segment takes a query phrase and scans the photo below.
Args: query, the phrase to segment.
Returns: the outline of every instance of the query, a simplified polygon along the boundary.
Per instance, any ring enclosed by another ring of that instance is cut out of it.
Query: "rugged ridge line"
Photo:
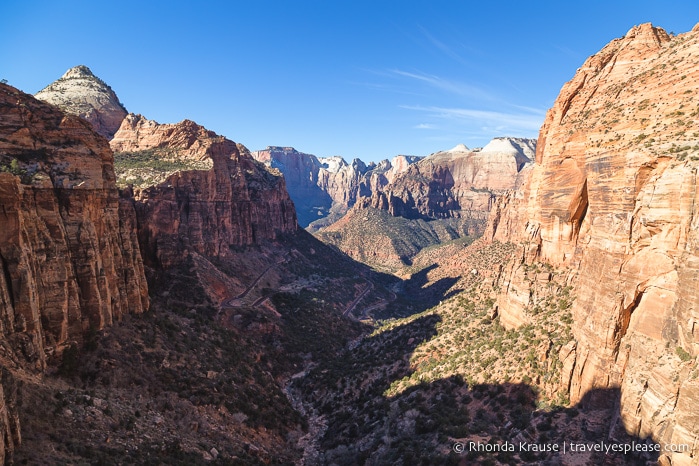
[[[265,150],[253,151],[252,156],[269,167],[277,169],[283,173],[291,197],[294,201],[301,226],[316,230],[332,223],[346,213],[362,196],[368,197],[382,189],[421,157],[398,155],[390,161],[386,160],[376,163],[367,164],[356,158],[349,164],[341,156],[321,157],[300,152],[290,147],[269,146]]]
[[[370,200],[363,200],[361,205],[386,210],[392,215],[415,219],[454,218],[467,217],[479,220],[484,224],[495,197],[515,188],[518,183],[518,174],[533,158],[535,147],[535,141],[521,138],[495,138],[482,149],[470,151],[463,143],[450,150],[432,154],[409,167],[380,192],[374,192]]]
[[[362,197],[344,217],[315,234],[322,240],[335,246],[353,258],[384,270],[395,271],[412,264],[412,258],[421,250],[429,246],[467,236],[476,237],[484,232],[489,212],[498,197],[520,186],[525,172],[529,170],[535,151],[535,140],[505,137],[494,139],[482,149],[469,150],[463,143],[450,150],[434,153],[406,167],[404,171],[395,175],[391,182],[372,192],[370,197]]]

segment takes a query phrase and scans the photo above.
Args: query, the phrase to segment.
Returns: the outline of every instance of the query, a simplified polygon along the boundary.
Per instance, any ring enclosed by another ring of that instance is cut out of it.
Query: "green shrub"
[[[676,349],[676,352],[680,359],[684,362],[691,360],[692,358],[691,354],[686,351],[682,347],[678,346]]]

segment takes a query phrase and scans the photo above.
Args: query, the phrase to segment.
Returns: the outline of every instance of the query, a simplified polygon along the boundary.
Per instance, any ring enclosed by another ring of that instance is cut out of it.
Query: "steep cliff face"
[[[79,65],[68,70],[62,77],[39,92],[34,96],[38,99],[59,107],[67,113],[79,116],[87,120],[92,126],[95,131],[108,139],[112,137],[119,127],[127,112],[112,89],[100,79],[93,74],[89,68],[83,65]]]
[[[278,147],[274,146],[260,151],[253,151],[252,154],[255,159],[274,169],[278,169],[284,176],[289,194],[293,200],[297,211],[299,224],[303,227],[320,218],[327,216],[333,205],[333,199],[328,192],[323,190],[319,184],[319,174],[323,169],[323,164],[313,155],[303,153],[289,147]]]
[[[541,130],[536,157],[537,162],[523,188],[499,204],[489,236],[498,239],[516,239],[523,247],[524,264],[514,264],[505,278],[504,291],[498,301],[502,315],[509,316],[512,326],[527,321],[527,285],[518,277],[521,266],[541,261],[567,269],[577,297],[572,308],[575,340],[565,358],[563,383],[569,387],[572,402],[579,400],[593,388],[621,387],[620,424],[630,433],[662,443],[687,444],[693,451],[666,455],[675,464],[696,464],[699,434],[699,382],[696,356],[699,352],[699,252],[697,240],[697,168],[699,164],[699,55],[699,29],[672,38],[664,30],[645,24],[631,29],[624,38],[615,40],[585,62],[571,81],[563,87]]]
[[[24,355],[41,367],[49,354],[75,341],[81,341],[83,332],[89,329],[100,329],[129,312],[138,313],[148,308],[147,289],[137,244],[133,242],[133,210],[128,202],[120,202],[112,168],[112,155],[105,140],[94,133],[88,124],[7,86],[2,86],[0,94],[2,116],[0,150],[4,172],[0,174],[0,200],[3,227],[0,231],[0,259],[2,266],[3,331]]]
[[[2,363],[21,368],[43,369],[51,358],[73,344],[82,342],[86,332],[102,329],[127,313],[141,313],[149,307],[149,300],[143,266],[135,234],[135,213],[130,202],[119,199],[112,168],[112,154],[105,140],[94,132],[88,123],[74,116],[67,116],[57,109],[6,85],[0,85],[0,269],[0,332],[4,347]],[[16,388],[11,373],[2,371],[3,400],[0,412],[0,429],[4,432],[0,450],[0,459],[19,442],[19,426],[13,398]]]
[[[284,175],[290,195],[296,206],[300,225],[304,227],[311,225],[311,229],[320,228],[333,222],[347,212],[361,196],[368,197],[391,182],[397,174],[406,170],[409,165],[421,158],[413,156],[396,156],[391,162],[385,160],[377,164],[373,163],[367,164],[355,158],[350,165],[340,156],[320,157],[299,152],[293,148],[271,146],[266,149],[252,152],[253,157],[268,166],[280,170]]]
[[[128,115],[110,143],[118,158],[125,163],[146,153],[151,154],[154,166],[159,167],[168,161],[175,160],[183,164],[202,163],[203,167],[165,165],[162,182],[134,191],[135,206],[138,218],[140,243],[144,257],[150,264],[166,267],[180,261],[191,251],[209,257],[225,257],[231,254],[231,247],[255,245],[276,239],[279,234],[295,232],[297,228],[294,206],[286,190],[284,180],[277,172],[269,170],[250,156],[247,149],[188,120],[175,124],[160,124],[137,115]]]

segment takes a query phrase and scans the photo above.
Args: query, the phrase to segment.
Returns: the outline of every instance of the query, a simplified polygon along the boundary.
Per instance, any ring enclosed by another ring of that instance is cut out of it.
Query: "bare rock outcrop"
[[[545,262],[569,270],[576,297],[572,310],[575,343],[566,358],[567,376],[563,383],[568,386],[574,403],[595,388],[620,387],[621,391],[620,417],[613,421],[633,435],[652,438],[662,445],[676,444],[689,445],[691,452],[664,453],[675,464],[696,464],[699,440],[699,388],[697,358],[699,351],[699,258],[697,169],[699,165],[699,94],[699,30],[673,37],[659,28],[646,24],[632,28],[622,39],[616,39],[586,61],[570,82],[564,85],[540,132],[535,165],[526,183],[498,205],[487,234],[492,238],[520,242],[524,263]],[[507,295],[526,286],[513,274],[505,278],[504,294],[498,298],[500,314],[525,315],[526,299],[518,301]]]
[[[253,159],[244,147],[189,120],[174,124],[161,124],[138,115],[128,115],[110,143],[116,154],[127,152],[127,158],[146,151],[154,151],[156,159],[160,154],[189,162],[206,162],[206,167],[179,169],[167,174],[164,180],[151,186],[134,190],[135,207],[138,218],[140,244],[146,262],[152,265],[166,267],[179,262],[191,251],[207,257],[224,257],[231,254],[231,247],[249,246],[276,239],[280,234],[296,232],[297,224],[294,206],[286,190],[284,179],[276,170],[270,169]]]
[[[339,156],[321,157],[300,152],[290,147],[269,146],[264,150],[252,152],[253,157],[269,167],[278,169],[285,177],[288,191],[296,206],[300,225],[314,230],[330,224],[346,213],[357,201],[360,197],[369,197],[387,185],[400,173],[406,170],[410,164],[415,163],[421,157],[398,155],[390,161],[384,160],[378,163],[365,164],[362,160],[356,159],[349,163]]]
[[[87,120],[92,126],[95,131],[108,139],[110,139],[118,129],[127,112],[112,89],[104,82],[93,74],[89,68],[83,65],[79,65],[70,69],[60,78],[36,94],[36,98],[56,106],[70,114],[79,116]]]

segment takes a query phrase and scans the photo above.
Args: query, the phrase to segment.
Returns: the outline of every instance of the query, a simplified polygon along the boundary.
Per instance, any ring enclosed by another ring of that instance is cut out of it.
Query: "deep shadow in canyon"
[[[424,312],[460,292],[452,289],[457,278],[443,278],[431,283],[427,276],[433,266],[418,272],[402,285],[403,292],[383,315],[408,302],[414,305],[406,320],[398,320],[371,335],[372,329],[342,315],[343,306],[365,286],[362,274],[377,283],[395,283],[395,277],[378,275],[303,233],[282,238],[276,249],[253,248],[238,251],[279,266],[269,280],[288,284],[292,277],[314,277],[329,273],[319,283],[348,285],[340,288],[305,286],[295,292],[275,292],[271,298],[277,311],[251,306],[238,309],[234,315],[220,316],[191,260],[172,270],[150,273],[153,309],[142,316],[128,316],[114,327],[90,335],[84,345],[67,352],[59,369],[40,384],[25,381],[20,387],[23,443],[13,459],[20,464],[86,461],[93,464],[197,464],[215,460],[215,464],[294,464],[305,454],[297,441],[311,430],[314,419],[325,418],[326,429],[317,435],[316,454],[306,455],[305,464],[563,464],[564,457],[550,451],[453,452],[454,445],[460,442],[559,445],[565,442],[592,444],[601,442],[626,443],[633,441],[619,427],[610,433],[610,420],[618,417],[619,390],[597,390],[587,394],[579,404],[568,408],[539,406],[538,388],[525,383],[469,383],[460,374],[413,380],[417,364],[440,365],[440,353],[414,358],[417,348],[438,336],[443,319],[437,312]],[[588,455],[589,464],[641,464],[658,458],[595,453]],[[293,255],[293,261],[278,262],[280,251]],[[289,394],[304,405],[305,415],[299,412]],[[389,292],[377,285],[376,297],[389,297]],[[402,389],[399,381],[409,381]]]
[[[464,465],[518,464],[551,465],[567,464],[573,458],[586,464],[624,465],[651,464],[658,459],[657,445],[650,440],[633,437],[627,434],[621,425],[610,425],[618,416],[620,393],[618,389],[599,389],[588,392],[579,403],[569,406],[541,406],[538,387],[524,383],[490,383],[470,384],[458,375],[421,381],[402,390],[395,390],[395,381],[409,379],[414,372],[411,356],[419,344],[436,336],[440,316],[427,315],[372,336],[365,337],[357,348],[315,368],[307,377],[294,381],[294,387],[327,423],[327,428],[319,439],[317,453],[308,457],[308,464],[329,465],[383,464]],[[643,452],[594,451],[595,446],[604,450],[604,445],[636,445]],[[510,444],[512,451],[485,446],[485,444]],[[464,451],[455,451],[460,444]],[[566,454],[561,453],[565,442]],[[583,449],[594,449],[583,454]]]
[[[437,305],[441,302],[458,294],[462,289],[452,289],[458,281],[458,277],[445,277],[433,282],[429,281],[428,274],[439,266],[437,264],[433,264],[413,274],[407,279],[402,281],[399,287],[401,291],[391,303],[384,309],[379,310],[373,315],[376,320],[406,317],[420,313]]]

